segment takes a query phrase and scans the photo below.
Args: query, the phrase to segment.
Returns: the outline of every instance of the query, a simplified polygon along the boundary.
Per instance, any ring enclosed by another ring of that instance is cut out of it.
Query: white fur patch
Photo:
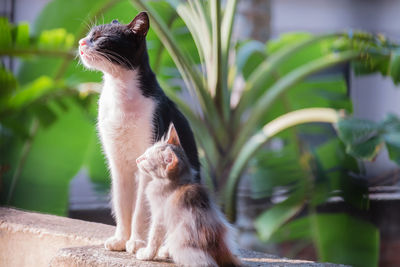
[[[106,73],[104,76],[104,85],[99,102],[98,126],[106,154],[114,158],[119,162],[127,163],[136,166],[136,158],[140,156],[147,148],[152,145],[152,138],[153,134],[152,123],[155,106],[154,100],[143,96],[139,88],[138,72],[135,70],[121,70],[117,77]]]
[[[141,192],[136,192],[137,185],[135,179],[137,171],[136,158],[140,156],[152,143],[153,132],[152,125],[154,111],[156,103],[153,100],[142,95],[139,87],[138,72],[135,70],[127,70],[119,68],[118,75],[104,73],[104,86],[99,101],[98,128],[105,153],[108,160],[112,178],[113,186],[113,192],[114,210],[117,222],[117,231],[116,235],[120,235],[124,239],[129,239],[130,233],[137,230],[131,229],[133,207],[136,197],[144,194]],[[139,222],[147,218],[138,218]],[[134,228],[139,227],[137,224]]]

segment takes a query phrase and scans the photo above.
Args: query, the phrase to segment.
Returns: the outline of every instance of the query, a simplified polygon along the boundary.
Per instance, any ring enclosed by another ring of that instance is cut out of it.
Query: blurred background
[[[302,67],[339,51],[361,51],[357,62],[344,60],[309,73],[278,98],[250,131],[256,133],[265,124],[290,111],[313,107],[322,107],[346,111],[350,118],[337,127],[324,123],[311,123],[284,130],[261,145],[259,150],[247,162],[246,169],[240,173],[232,198],[225,199],[225,188],[229,188],[231,169],[235,162],[223,163],[219,158],[230,157],[230,148],[241,141],[230,135],[232,142],[222,145],[217,158],[208,145],[213,136],[200,139],[202,128],[197,122],[208,122],[208,113],[190,91],[159,33],[152,30],[147,37],[151,64],[167,94],[176,101],[185,100],[190,108],[185,114],[197,114],[200,119],[188,117],[195,132],[202,159],[204,182],[238,229],[240,246],[287,257],[350,264],[356,266],[400,266],[400,169],[400,85],[400,51],[396,43],[400,43],[400,2],[395,0],[339,0],[335,1],[323,0],[238,0],[231,44],[226,60],[236,67],[224,72],[230,92],[229,112],[239,106],[247,85],[251,90],[253,75],[266,60],[273,60],[288,52],[270,73],[270,80],[263,80],[258,93],[251,98],[254,102],[278,82]],[[107,23],[114,19],[127,24],[142,9],[141,2],[146,2],[165,24],[178,42],[180,49],[193,57],[193,64],[201,65],[208,60],[202,57],[187,19],[166,1],[86,0],[1,0],[0,5],[0,196],[1,204],[36,211],[111,224],[109,191],[110,181],[95,129],[98,93],[101,89],[101,74],[84,70],[76,58],[77,41],[86,34],[92,25]],[[291,52],[291,48],[316,36],[343,31],[345,36],[331,36],[297,48]],[[238,126],[251,115],[251,100],[237,121]],[[235,217],[225,210],[227,206],[235,206]],[[222,10],[231,1],[222,1]],[[232,158],[240,158],[240,154],[232,152]]]

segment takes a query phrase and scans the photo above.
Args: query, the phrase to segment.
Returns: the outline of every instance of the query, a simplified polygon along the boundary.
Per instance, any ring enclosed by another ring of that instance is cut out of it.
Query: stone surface
[[[157,267],[162,267],[175,266],[172,262],[154,261],[141,261],[135,259],[134,255],[124,252],[113,252],[105,250],[102,246],[88,246],[84,247],[67,248],[60,250],[56,257],[52,260],[51,265],[53,267],[65,267],[69,266],[74,267],[82,266],[87,267],[132,267],[137,266],[148,267],[152,266]],[[316,263],[302,260],[294,260],[276,257],[276,256],[245,250],[239,250],[239,255],[244,266],[249,266],[253,267],[260,266],[310,266],[340,266],[340,265]]]
[[[158,266],[176,266],[171,262],[154,261],[150,262],[136,260],[134,255],[124,252],[113,252],[105,250],[103,246],[104,240],[113,234],[115,227],[107,225],[50,215],[22,211],[4,207],[0,207],[0,266],[33,266],[38,267],[43,266],[64,267],[101,267]],[[287,259],[247,250],[239,250],[239,254],[244,266],[338,266],[340,265],[316,263],[308,261]]]
[[[92,245],[101,245],[107,237],[111,236],[114,231],[114,227],[102,224],[88,222],[50,215],[22,211],[4,207],[0,207],[0,266],[47,266],[59,249],[69,247]]]

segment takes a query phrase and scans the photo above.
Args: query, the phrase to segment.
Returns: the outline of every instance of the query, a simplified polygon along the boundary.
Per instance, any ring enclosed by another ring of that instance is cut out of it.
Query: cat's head
[[[145,12],[141,12],[128,24],[120,24],[117,20],[113,20],[110,24],[106,24],[94,26],[87,35],[79,41],[79,52],[82,63],[89,69],[93,69],[112,74],[123,69],[127,70],[137,68],[146,52],[146,42],[145,38],[149,29],[149,20],[148,16]]]
[[[179,138],[175,128],[171,122],[167,135],[159,142],[148,148],[144,154],[139,157],[136,161],[139,169],[153,178],[166,179],[173,181],[177,181],[185,172],[189,172],[189,163],[185,153],[181,146]]]

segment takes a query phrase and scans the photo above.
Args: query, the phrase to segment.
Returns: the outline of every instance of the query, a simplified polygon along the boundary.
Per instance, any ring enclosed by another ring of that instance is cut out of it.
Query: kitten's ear
[[[133,19],[131,23],[128,24],[128,27],[135,33],[144,37],[146,36],[149,29],[149,20],[148,16],[146,12],[141,12]]]
[[[178,171],[178,166],[179,160],[177,156],[173,150],[169,147],[168,146],[164,160],[167,165],[166,166],[166,172],[169,177],[173,177]]]
[[[175,128],[173,123],[171,123],[169,127],[169,128],[166,141],[169,145],[170,144],[178,146],[181,146],[178,134]]]

